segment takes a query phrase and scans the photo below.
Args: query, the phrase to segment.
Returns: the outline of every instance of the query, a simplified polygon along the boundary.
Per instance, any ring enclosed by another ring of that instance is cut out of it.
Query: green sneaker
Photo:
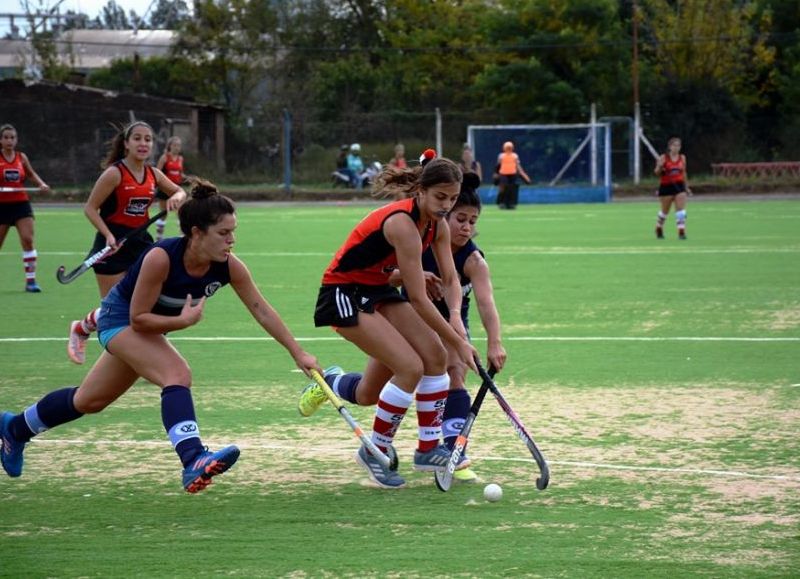
[[[298,411],[303,417],[308,417],[314,414],[322,405],[327,400],[327,396],[321,387],[315,382],[310,382],[304,389],[301,394],[298,404]],[[343,368],[336,366],[332,366],[324,370],[323,377],[330,386],[334,380],[337,376],[344,374]]]
[[[465,483],[474,483],[479,482],[479,478],[477,474],[471,468],[467,467],[454,471],[453,475],[453,479]]]

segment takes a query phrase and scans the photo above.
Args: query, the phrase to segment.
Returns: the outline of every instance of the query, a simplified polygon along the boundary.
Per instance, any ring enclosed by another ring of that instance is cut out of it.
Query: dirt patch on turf
[[[777,310],[771,310],[769,314],[765,328],[771,330],[778,331],[795,329],[800,327],[800,305],[797,304],[790,307]]]

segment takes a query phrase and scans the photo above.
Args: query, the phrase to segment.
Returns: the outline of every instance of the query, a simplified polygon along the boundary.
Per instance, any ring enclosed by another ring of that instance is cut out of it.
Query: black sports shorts
[[[392,302],[404,302],[408,300],[400,293],[398,289],[390,285],[371,286],[358,284],[345,284],[341,285],[323,285],[320,289],[314,317],[315,326],[352,327],[358,324],[358,312],[373,313],[377,304]]]
[[[677,182],[679,183],[666,184],[662,184],[659,186],[658,195],[659,197],[664,196],[674,196],[686,192],[686,186],[684,182]]]
[[[33,218],[34,216],[32,207],[29,201],[0,203],[0,225],[15,225],[17,221],[28,217]]]
[[[93,266],[95,273],[103,275],[114,275],[125,272],[136,262],[140,255],[154,243],[153,238],[146,230],[128,239],[127,239],[119,250]],[[112,224],[106,224],[118,240],[124,235],[131,231],[131,228]],[[95,237],[94,244],[88,255],[96,253],[106,246],[106,239],[98,232]]]

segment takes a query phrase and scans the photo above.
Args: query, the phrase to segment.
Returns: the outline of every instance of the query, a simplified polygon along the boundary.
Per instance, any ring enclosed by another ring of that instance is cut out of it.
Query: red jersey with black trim
[[[174,183],[179,184],[183,182],[183,164],[184,160],[182,156],[173,157],[166,153],[163,169],[164,174]]]
[[[148,209],[154,198],[156,186],[156,181],[153,169],[145,164],[143,181],[139,183],[122,160],[113,165],[120,171],[121,177],[120,183],[100,207],[100,216],[105,222],[132,228],[139,227],[148,221],[149,217]]]
[[[23,188],[26,175],[21,154],[15,151],[12,161],[6,160],[5,155],[0,153],[0,187],[19,188]],[[9,203],[24,202],[29,200],[28,194],[23,191],[14,191],[16,192],[0,193],[0,203]]]
[[[676,161],[671,160],[670,155],[664,155],[665,160],[660,178],[660,184],[667,185],[682,183],[685,181],[685,163],[683,155],[680,155]]]
[[[375,286],[387,284],[391,273],[398,265],[395,249],[384,236],[383,227],[386,220],[397,213],[406,213],[419,229],[421,222],[421,213],[415,198],[410,198],[390,203],[368,214],[353,230],[337,252],[323,275],[322,285],[345,284],[358,284]],[[437,222],[430,222],[421,234],[423,252],[429,247],[435,238],[437,231]]]

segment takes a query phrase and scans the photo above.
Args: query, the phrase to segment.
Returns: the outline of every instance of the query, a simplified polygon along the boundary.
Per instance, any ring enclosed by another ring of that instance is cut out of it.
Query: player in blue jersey
[[[472,240],[481,209],[481,202],[477,190],[481,182],[475,173],[464,173],[459,195],[447,218],[454,263],[460,280],[462,299],[461,308],[450,309],[444,299],[444,290],[438,266],[432,250],[429,248],[421,255],[427,293],[443,317],[449,321],[451,313],[460,315],[465,329],[469,331],[468,316],[470,295],[474,289],[478,309],[487,337],[487,361],[499,371],[505,364],[507,356],[502,344],[500,319],[495,305],[489,268],[480,249]],[[447,370],[450,382],[442,417],[442,434],[446,444],[451,450],[471,407],[470,395],[465,388],[467,365],[447,342]],[[371,405],[375,403],[375,394],[359,387],[361,374],[355,373],[346,374],[338,367],[331,367],[326,373],[326,378],[338,396],[354,404]],[[309,385],[300,399],[301,415],[310,415],[327,399],[317,386]],[[476,482],[477,476],[470,468],[471,460],[464,454],[453,477],[464,482]],[[368,369],[376,383],[387,382],[391,377],[391,370],[371,359]],[[392,272],[389,282],[394,285],[402,285],[402,272],[397,269]]]
[[[198,182],[192,192],[192,198],[180,207],[179,216],[183,237],[163,240],[146,251],[102,301],[98,324],[99,339],[105,350],[78,388],[69,388],[53,391],[18,415],[4,411],[0,417],[2,467],[10,477],[19,477],[22,471],[24,446],[33,436],[87,414],[100,412],[121,396],[141,377],[160,387],[163,424],[183,465],[183,487],[190,493],[201,491],[212,482],[212,477],[228,470],[238,459],[239,449],[232,445],[213,452],[202,445],[191,395],[192,374],[188,364],[163,334],[193,326],[201,320],[206,300],[223,286],[230,284],[258,323],[288,351],[302,371],[309,374],[311,368],[319,370],[316,359],[301,348],[278,314],[260,293],[245,265],[231,253],[237,221],[233,201],[219,193],[211,183]],[[142,461],[139,468],[149,470],[149,463]]]
[[[462,303],[460,311],[449,309],[444,299],[437,264],[431,253],[426,251],[422,257],[428,292],[440,312],[448,320],[451,314],[460,314],[464,326],[469,334],[469,313],[470,295],[474,289],[478,311],[487,336],[487,362],[499,371],[505,364],[507,356],[502,343],[500,318],[496,308],[489,268],[483,253],[473,240],[481,210],[481,202],[477,190],[481,181],[475,173],[465,173],[460,194],[448,217],[454,261],[462,290]],[[465,387],[467,368],[457,357],[448,352],[448,373],[450,377],[450,387],[443,416],[442,431],[446,446],[451,450],[469,412],[471,401],[469,393]],[[454,479],[466,482],[474,482],[478,477],[470,467],[471,460],[464,454],[454,474]]]

